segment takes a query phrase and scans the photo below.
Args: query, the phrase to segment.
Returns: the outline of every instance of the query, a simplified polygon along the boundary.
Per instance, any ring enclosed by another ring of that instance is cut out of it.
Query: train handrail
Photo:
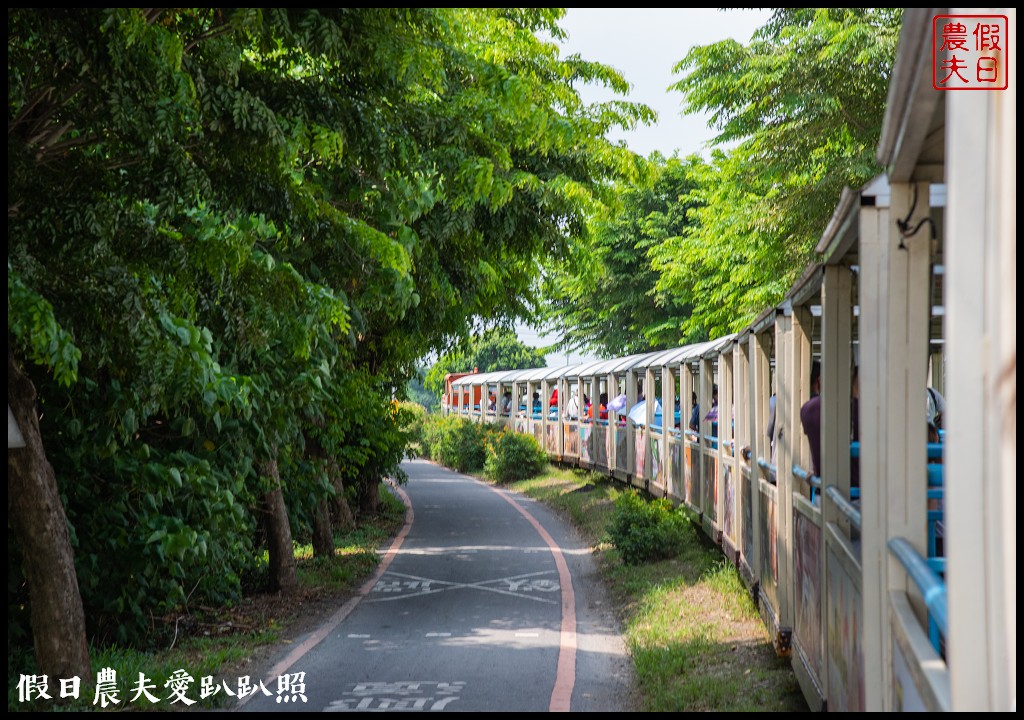
[[[794,463],[791,469],[793,475],[799,479],[803,480],[810,485],[810,499],[813,504],[817,505],[822,485],[820,477],[809,472]]]
[[[921,592],[925,605],[943,637],[947,637],[948,623],[948,611],[947,590],[944,582],[928,563],[905,538],[896,537],[889,540],[888,547],[891,554],[902,564],[908,575]]]
[[[822,485],[820,477],[809,472],[794,463],[792,467],[792,472],[794,476],[809,483],[814,488],[820,490]]]
[[[825,488],[824,495],[835,504],[837,508],[851,523],[857,530],[861,529],[862,518],[860,510],[855,507],[850,501],[845,498],[840,490],[835,485],[830,485]]]
[[[927,458],[930,460],[942,460],[944,447],[943,443],[927,443],[926,448]],[[860,458],[860,441],[854,441],[850,443],[850,453],[852,458]]]
[[[763,458],[757,458],[757,466],[769,474],[769,481],[773,483],[777,482],[777,468]]]

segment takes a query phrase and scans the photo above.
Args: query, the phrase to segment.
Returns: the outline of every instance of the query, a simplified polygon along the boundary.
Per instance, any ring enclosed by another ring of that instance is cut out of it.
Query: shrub
[[[423,455],[437,462],[441,462],[440,456],[442,452],[441,447],[449,441],[447,437],[454,432],[454,425],[457,421],[457,417],[429,414],[424,423],[420,447]]]
[[[490,424],[480,425],[455,416],[430,416],[424,430],[424,449],[434,461],[461,472],[475,472],[483,469],[485,458],[485,438],[498,430],[497,426]]]
[[[690,528],[685,516],[666,499],[646,500],[634,490],[623,493],[616,499],[610,532],[611,539],[626,564],[634,565],[648,561],[677,556]]]
[[[540,473],[546,465],[547,456],[534,437],[504,429],[492,433],[485,444],[486,456],[484,466],[484,476],[497,482],[505,483],[532,477]]]
[[[397,417],[400,430],[407,436],[406,455],[413,458],[421,454],[426,454],[423,448],[425,428],[428,418],[427,410],[418,403],[407,401],[397,402]]]

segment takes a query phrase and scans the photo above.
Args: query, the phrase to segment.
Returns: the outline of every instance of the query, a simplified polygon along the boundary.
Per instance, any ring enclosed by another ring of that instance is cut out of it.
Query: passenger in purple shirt
[[[801,423],[809,442],[813,467],[813,474],[820,478],[821,419],[820,378],[821,370],[819,361],[813,361],[810,381],[812,397],[801,407],[800,413]]]

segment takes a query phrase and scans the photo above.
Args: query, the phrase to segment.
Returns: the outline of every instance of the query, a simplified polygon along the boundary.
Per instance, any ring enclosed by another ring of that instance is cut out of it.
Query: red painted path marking
[[[414,518],[414,513],[411,502],[406,492],[396,485],[394,488],[401,498],[406,507],[403,527],[384,555],[374,575],[360,588],[356,594],[342,605],[327,622],[300,644],[293,648],[291,652],[268,672],[265,679],[268,684],[284,674],[299,660],[323,640],[342,622],[348,617],[358,604],[372,589],[390,565],[411,529]],[[235,707],[240,707],[256,695],[249,695]]]
[[[561,620],[559,653],[555,681],[549,703],[549,712],[569,712],[575,681],[577,640],[576,625],[575,598],[571,575],[561,549],[554,540],[533,515],[508,494],[486,483],[482,483],[514,507],[533,527],[547,545],[552,555],[558,571],[561,591]],[[411,529],[415,517],[411,502],[406,492],[399,486],[394,486],[406,507],[404,526],[386,552],[373,576],[319,629],[298,645],[281,661],[268,672],[265,681],[270,682],[284,674],[299,660],[329,635],[355,608],[358,604],[372,589],[390,565]],[[255,695],[250,695],[236,707],[240,707]]]

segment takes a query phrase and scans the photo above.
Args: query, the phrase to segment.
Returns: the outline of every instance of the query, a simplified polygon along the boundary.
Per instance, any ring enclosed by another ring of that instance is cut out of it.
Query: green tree
[[[409,381],[406,388],[406,395],[410,401],[414,402],[422,406],[428,410],[434,410],[438,408],[440,403],[438,396],[428,389],[425,384],[428,368],[424,366],[417,366],[415,374]]]
[[[806,265],[845,185],[859,187],[881,171],[874,159],[902,14],[900,9],[778,9],[747,47],[731,39],[693,49],[675,68],[685,76],[673,87],[684,95],[687,111],[709,111],[719,132],[714,142],[722,147],[739,143],[731,150],[715,154],[710,163],[695,173],[697,206],[690,232],[668,240],[651,254],[659,277],[657,289],[692,305],[693,313],[681,326],[685,337],[713,336],[739,329],[764,307],[778,301]]]
[[[690,315],[691,305],[673,293],[657,289],[661,274],[651,263],[662,244],[683,236],[689,229],[688,213],[699,204],[691,176],[700,159],[665,158],[656,152],[648,161],[645,182],[622,182],[616,187],[618,203],[613,209],[594,217],[589,224],[589,233],[575,248],[571,258],[548,264],[544,287],[547,300],[545,318],[548,324],[562,328],[562,342],[565,347],[589,349],[608,356],[631,354],[676,346],[688,338],[681,328]]]
[[[345,488],[353,485],[362,511],[373,511],[380,477],[397,473],[405,441],[392,397],[411,375],[415,360],[466,335],[467,316],[514,317],[531,303],[537,261],[564,248],[594,207],[608,199],[608,182],[637,173],[637,158],[603,138],[607,129],[649,119],[650,110],[620,102],[588,108],[573,88],[579,82],[601,82],[623,92],[627,85],[614,71],[578,58],[563,58],[536,33],[558,34],[561,11],[548,9],[346,8],[20,9],[9,10],[8,158],[9,402],[26,434],[27,448],[10,452],[11,492],[25,502],[12,510],[9,616],[12,639],[25,637],[21,608],[30,608],[38,669],[54,676],[87,675],[86,630],[96,642],[156,643],[150,620],[191,603],[236,599],[264,544],[271,551],[268,585],[286,590],[293,584],[291,534],[323,536],[325,512],[346,523]]]

